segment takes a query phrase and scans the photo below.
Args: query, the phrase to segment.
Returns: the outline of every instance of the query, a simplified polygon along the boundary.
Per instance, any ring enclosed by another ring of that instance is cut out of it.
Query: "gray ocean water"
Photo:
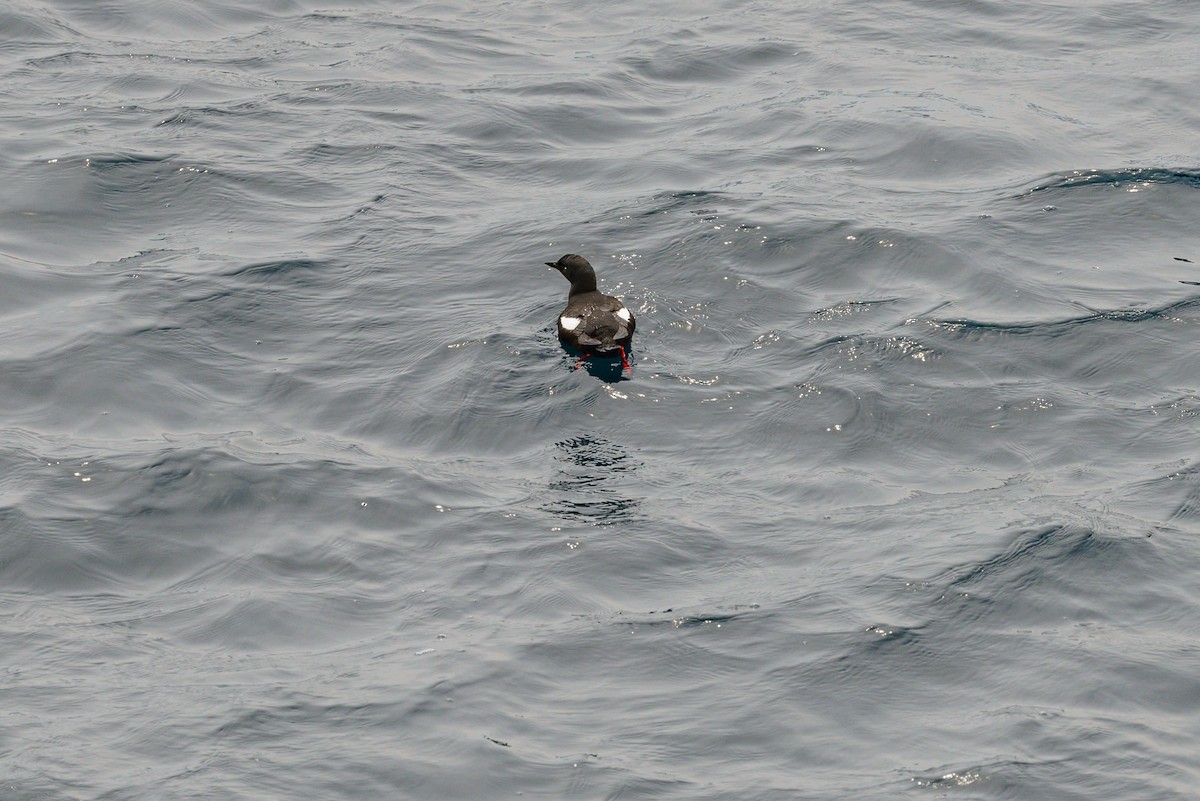
[[[1193,0],[781,2],[607,3],[44,0],[0,5],[0,800],[177,799],[1107,799],[1167,801],[1200,797],[1200,305],[1200,6]],[[578,370],[553,333],[568,285],[543,262],[581,252],[639,317],[630,373],[598,361]]]

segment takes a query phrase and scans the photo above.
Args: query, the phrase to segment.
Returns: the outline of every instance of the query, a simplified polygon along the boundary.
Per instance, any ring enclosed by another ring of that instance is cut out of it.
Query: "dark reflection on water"
[[[577,372],[582,370],[592,377],[611,384],[629,380],[633,378],[636,363],[634,357],[634,351],[632,347],[626,351],[626,357],[630,364],[630,370],[624,367],[619,357],[612,357],[604,355],[586,354],[560,341],[561,351],[568,356],[568,369]]]
[[[558,476],[547,485],[550,499],[542,508],[567,523],[606,526],[629,523],[635,519],[642,502],[626,493],[641,463],[629,455],[625,448],[599,435],[582,435],[555,443]]]
[[[613,358],[590,356],[577,363],[577,368],[581,367],[586,370],[588,375],[611,384],[631,380],[633,372],[624,368],[619,358]],[[627,356],[632,368],[634,363],[631,351]]]

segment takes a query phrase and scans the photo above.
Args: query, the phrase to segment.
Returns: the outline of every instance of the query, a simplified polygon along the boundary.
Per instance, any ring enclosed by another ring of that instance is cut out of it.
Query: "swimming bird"
[[[600,293],[597,288],[595,272],[585,257],[568,253],[555,262],[545,262],[549,266],[555,268],[571,283],[567,305],[558,318],[558,335],[564,343],[582,352],[585,358],[594,355],[606,357],[620,357],[624,369],[631,369],[625,352],[631,345],[636,322],[633,314],[620,299]]]

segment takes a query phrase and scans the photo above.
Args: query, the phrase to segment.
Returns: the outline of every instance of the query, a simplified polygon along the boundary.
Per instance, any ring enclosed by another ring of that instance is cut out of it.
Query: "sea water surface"
[[[17,0],[0,6],[0,799],[269,799],[1195,799],[1200,782],[1200,84],[1195,78],[1200,6],[1191,0],[781,2],[313,2],[309,0]],[[631,371],[573,360],[553,334],[568,285],[543,262],[581,252],[639,317]]]

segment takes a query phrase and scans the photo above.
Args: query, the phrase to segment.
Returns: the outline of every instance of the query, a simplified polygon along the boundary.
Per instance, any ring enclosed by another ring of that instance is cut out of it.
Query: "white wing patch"
[[[563,329],[567,331],[572,331],[582,323],[582,318],[569,317],[564,315],[560,317],[560,324]]]
[[[615,312],[616,316],[625,322],[629,322],[631,318],[631,313],[626,307],[622,306],[620,309]]]

